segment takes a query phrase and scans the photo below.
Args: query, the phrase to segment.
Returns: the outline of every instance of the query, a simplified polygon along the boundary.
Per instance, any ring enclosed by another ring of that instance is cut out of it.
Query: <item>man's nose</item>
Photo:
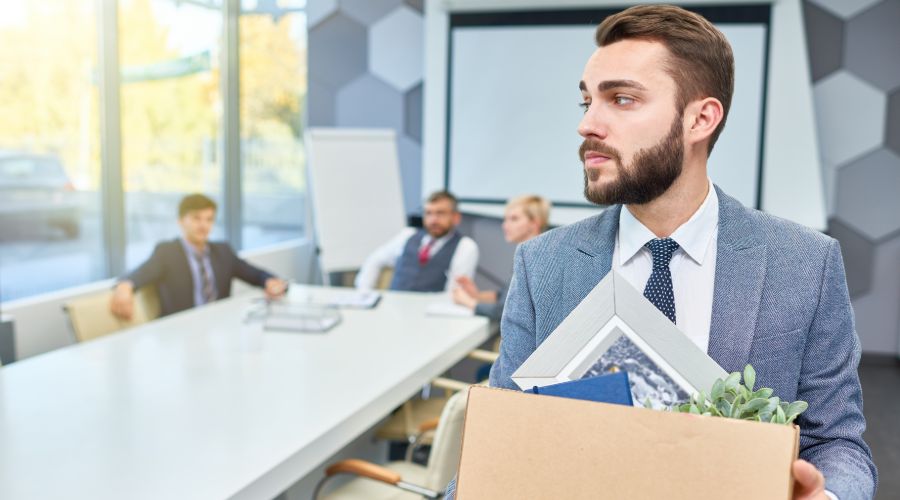
[[[585,138],[594,137],[601,139],[605,139],[609,132],[608,125],[599,105],[594,105],[588,107],[581,120],[578,126],[578,134]]]

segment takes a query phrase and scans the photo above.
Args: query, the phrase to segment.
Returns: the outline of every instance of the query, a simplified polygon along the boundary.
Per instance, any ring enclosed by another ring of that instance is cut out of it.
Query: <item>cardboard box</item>
[[[792,494],[791,464],[798,456],[799,432],[798,427],[667,412],[473,386],[469,392],[456,494],[458,500],[596,499],[790,499]]]

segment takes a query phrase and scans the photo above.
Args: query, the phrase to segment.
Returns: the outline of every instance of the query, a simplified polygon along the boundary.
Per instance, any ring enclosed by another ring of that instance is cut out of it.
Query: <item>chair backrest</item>
[[[428,462],[424,486],[431,489],[442,491],[456,474],[461,454],[462,435],[468,392],[468,388],[456,393],[449,398],[441,414],[439,423],[436,429]]]
[[[76,342],[82,342],[113,333],[117,331],[144,323],[159,317],[160,309],[157,291],[152,285],[140,289],[136,292],[132,319],[127,321],[114,316],[110,310],[110,302],[112,295],[112,291],[105,291],[78,298],[67,302],[63,307],[67,315]]]
[[[376,289],[383,290],[389,289],[391,284],[394,272],[394,267],[387,267],[380,270],[379,276],[376,282]]]

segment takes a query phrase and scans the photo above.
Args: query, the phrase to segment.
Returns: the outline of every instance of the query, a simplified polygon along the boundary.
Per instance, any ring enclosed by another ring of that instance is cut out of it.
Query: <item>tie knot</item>
[[[645,246],[651,251],[654,267],[659,266],[668,266],[674,253],[679,247],[678,243],[670,238],[666,238],[662,239],[654,239],[649,241]]]

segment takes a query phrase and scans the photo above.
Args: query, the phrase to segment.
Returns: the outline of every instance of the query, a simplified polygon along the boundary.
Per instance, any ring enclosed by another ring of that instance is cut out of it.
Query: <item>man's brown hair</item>
[[[198,210],[204,210],[210,208],[216,210],[218,205],[210,198],[202,194],[197,193],[185,196],[181,201],[179,205],[179,219],[184,217],[187,213]]]
[[[679,112],[683,111],[688,102],[709,97],[717,98],[723,105],[723,118],[711,136],[708,149],[710,153],[725,124],[734,89],[734,60],[731,46],[723,34],[702,16],[678,7],[667,5],[644,5],[632,7],[607,18],[597,27],[595,38],[599,48],[622,40],[633,39],[659,42],[665,46],[671,55],[666,65],[666,69],[675,82],[678,89],[676,105]]]
[[[431,193],[426,200],[426,204],[433,203],[442,200],[448,200],[451,204],[453,212],[458,212],[458,201],[456,197],[450,192],[445,190],[442,190]]]

